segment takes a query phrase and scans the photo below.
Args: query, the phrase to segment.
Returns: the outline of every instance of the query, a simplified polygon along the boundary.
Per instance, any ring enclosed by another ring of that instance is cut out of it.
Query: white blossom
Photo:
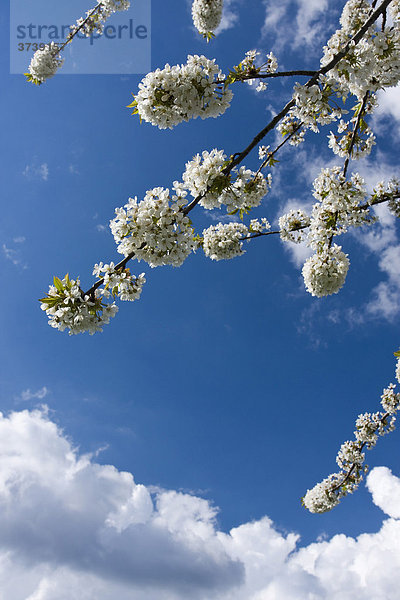
[[[391,14],[392,19],[397,26],[399,26],[400,20],[400,0],[392,0],[389,6],[390,16]]]
[[[342,136],[336,135],[332,132],[328,135],[329,142],[328,143],[329,146],[335,154],[341,157],[347,157],[353,137],[353,132],[350,123],[341,120],[338,129],[338,134],[345,133]],[[351,154],[352,159],[359,159],[369,155],[375,142],[375,136],[372,131],[368,126],[365,126],[361,135],[357,132]]]
[[[242,165],[237,173],[235,173],[235,178],[228,187],[223,189],[220,198],[221,203],[226,205],[228,212],[243,209],[248,209],[259,206],[262,200],[268,192],[271,185],[272,176],[269,173],[266,179],[261,173],[256,173]]]
[[[248,229],[244,224],[234,222],[226,224],[219,223],[215,226],[211,226],[207,229],[203,231],[203,248],[205,255],[213,260],[217,260],[230,259],[243,254],[242,243],[240,240],[248,235]]]
[[[105,9],[111,12],[124,11],[129,9],[130,5],[130,0],[101,0],[101,4],[105,7]]]
[[[58,45],[52,42],[43,48],[37,50],[31,60],[29,67],[29,72],[33,79],[40,83],[41,83],[54,76],[57,71],[62,65],[64,61],[58,54],[59,50]]]
[[[192,15],[193,23],[199,33],[203,34],[203,35],[214,31],[219,25],[221,21],[223,5],[223,0],[194,0],[192,4]]]
[[[267,56],[267,72],[269,73],[273,73],[277,71],[278,65],[277,59],[273,52],[269,52]]]
[[[138,260],[144,259],[151,267],[168,264],[175,266],[180,266],[191,252],[197,247],[193,237],[193,230],[189,219],[181,210],[185,202],[184,196],[176,195],[170,197],[169,190],[159,187],[148,191],[142,201],[138,203],[137,198],[129,200],[125,207],[116,209],[116,216],[110,223],[111,230],[117,245],[118,252],[126,256],[133,252]]]
[[[329,78],[336,82],[347,93],[355,94],[360,101],[368,90],[374,92],[384,87],[396,86],[400,78],[400,32],[398,27],[394,28],[387,27],[382,31],[372,25],[359,43],[352,46],[346,56],[339,61],[329,74]],[[366,22],[371,7],[369,3],[363,0],[349,0],[344,7],[341,19],[342,28],[336,31],[324,47],[324,54],[321,60],[321,66],[328,64],[338,53],[342,51],[355,33]]]
[[[118,296],[122,301],[133,301],[139,299],[142,291],[143,286],[146,281],[144,272],[136,277],[131,274],[129,268],[120,269],[116,270],[114,263],[106,264],[104,266],[102,262],[94,265],[93,275],[103,279],[103,287],[99,288],[99,293],[106,298]]]
[[[305,131],[302,127],[302,124],[294,115],[293,109],[283,118],[277,126],[277,130],[281,133],[282,136],[290,136],[289,143],[290,145],[297,146],[304,141]]]
[[[257,86],[256,89],[257,92],[261,92],[266,90],[267,88],[267,84],[265,83],[266,82],[260,81]]]
[[[345,470],[351,468],[353,464],[361,465],[365,459],[365,454],[360,449],[360,443],[353,441],[345,441],[342,445],[338,453],[336,460],[337,463],[340,468]]]
[[[367,194],[364,180],[357,173],[353,173],[349,181],[344,177],[341,167],[334,167],[330,169],[323,169],[313,183],[314,190],[313,195],[319,202],[313,206],[311,217],[310,228],[308,234],[308,244],[317,251],[330,242],[332,236],[345,233],[350,226],[359,226],[374,222],[375,218],[371,216],[368,208],[360,209],[360,205],[365,205],[365,199]]]
[[[70,26],[70,37],[75,35],[78,30],[88,37],[94,34],[102,34],[104,29],[104,23],[110,15],[115,12],[128,10],[130,6],[130,0],[102,0],[97,6],[86,12],[86,16],[77,20],[75,25]]]
[[[199,204],[208,210],[226,205],[228,212],[243,209],[247,209],[258,206],[269,190],[271,183],[271,176],[264,177],[261,173],[256,173],[242,166],[238,169],[232,169],[228,176],[222,172],[227,163],[226,156],[222,150],[215,149],[210,152],[203,151],[201,156],[198,154],[186,164],[186,169],[182,176],[184,186],[191,194],[195,198],[203,194]]]
[[[221,195],[222,189],[230,184],[230,177],[223,175],[222,170],[226,162],[226,156],[223,150],[214,149],[210,152],[204,150],[201,155],[197,154],[192,160],[187,162],[185,170],[182,176],[184,186],[190,193],[195,198],[202,194],[206,195],[199,201],[200,205],[207,209],[212,209],[221,206]]]
[[[340,491],[332,491],[332,488],[340,482],[340,474],[331,474],[330,476],[314,486],[313,488],[308,490],[302,500],[303,505],[312,513],[323,513],[328,511],[335,507],[339,503],[341,496]]]
[[[260,219],[251,219],[250,221],[249,228],[249,232],[252,233],[260,233],[264,231],[268,230],[272,227],[267,219],[267,218],[263,217]]]
[[[388,388],[384,389],[381,398],[381,404],[384,411],[388,413],[393,414],[398,410],[400,402],[400,394],[394,393],[395,385],[393,384],[389,384]],[[398,369],[396,367],[396,375]]]
[[[304,240],[305,235],[304,228],[308,227],[310,223],[310,218],[303,210],[291,210],[279,218],[280,237],[284,241],[290,241],[295,243],[299,243]]]
[[[268,146],[261,145],[260,147],[259,145],[258,152],[259,158],[260,160],[264,160],[270,148],[269,144]]]
[[[189,55],[186,64],[171,67],[168,63],[163,70],[159,69],[146,75],[139,85],[139,91],[131,105],[143,120],[157,126],[161,129],[170,128],[184,121],[199,117],[203,119],[210,117],[217,117],[225,112],[229,106],[233,95],[229,87],[225,87],[220,82],[225,78],[214,60],[209,60],[205,56]]]
[[[330,97],[332,93],[329,88],[324,88],[320,89],[319,85],[315,84],[311,86],[301,85],[297,83],[294,88],[294,92],[293,97],[295,101],[295,106],[291,111],[291,115],[305,126],[317,133],[319,130],[317,124],[325,125],[330,123],[338,118],[342,116],[342,111],[338,106],[332,107],[329,103]]]
[[[88,332],[92,335],[97,332],[101,332],[103,324],[108,324],[111,318],[114,317],[119,308],[114,303],[110,304],[103,304],[97,290],[92,295],[85,295],[80,288],[80,281],[78,277],[75,281],[67,276],[62,280],[55,278],[54,281],[55,285],[49,287],[49,291],[46,297],[42,299],[41,309],[45,311],[49,319],[49,325],[61,331],[68,329],[70,335]]]
[[[350,264],[347,255],[343,253],[340,246],[334,245],[331,247],[325,248],[320,252],[316,253],[306,260],[302,270],[305,286],[308,292],[317,297],[322,297],[337,293],[344,284],[348,270]]]
[[[376,444],[378,437],[383,431],[383,426],[380,420],[381,416],[380,412],[374,413],[366,413],[359,415],[356,421],[356,427],[355,436],[358,442],[367,444],[367,448],[372,448]]]

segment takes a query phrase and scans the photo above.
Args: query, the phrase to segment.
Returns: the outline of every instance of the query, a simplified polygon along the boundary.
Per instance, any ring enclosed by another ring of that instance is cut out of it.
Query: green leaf
[[[211,39],[215,38],[215,34],[212,32],[207,32],[202,34],[206,40],[208,44]]]
[[[57,290],[62,293],[64,291],[64,287],[61,280],[59,278],[55,276],[53,280],[54,282],[54,284]]]
[[[41,85],[43,82],[33,77],[32,74],[28,73],[24,73],[25,76],[28,82],[30,82],[36,85]]]

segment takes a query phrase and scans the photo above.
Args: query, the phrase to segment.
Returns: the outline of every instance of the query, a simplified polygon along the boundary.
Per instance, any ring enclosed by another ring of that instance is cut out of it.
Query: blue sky
[[[37,301],[47,290],[53,275],[79,277],[90,288],[93,263],[119,259],[108,226],[116,207],[156,186],[170,187],[196,152],[218,148],[229,154],[242,150],[290,95],[290,82],[273,81],[262,95],[238,83],[230,110],[220,118],[186,123],[170,131],[161,131],[131,116],[127,106],[143,75],[58,75],[39,88],[25,83],[23,76],[10,75],[9,10],[3,3],[0,12],[3,90],[0,98],[3,153],[0,165],[2,186],[1,263],[4,292],[1,297],[2,339],[0,384],[3,473],[0,477],[2,588],[6,600],[126,599],[216,599],[329,598],[330,575],[340,556],[343,579],[335,593],[350,589],[356,598],[393,598],[399,575],[386,573],[380,549],[384,543],[394,565],[398,518],[394,499],[399,499],[398,431],[382,439],[366,459],[374,473],[367,484],[328,515],[311,515],[299,505],[303,493],[335,469],[335,455],[342,441],[351,438],[358,413],[378,410],[382,388],[395,379],[393,351],[399,347],[400,248],[397,223],[383,210],[374,234],[360,231],[340,241],[352,261],[346,284],[340,294],[319,301],[305,292],[298,255],[274,238],[256,239],[237,260],[214,263],[198,252],[179,269],[132,265],[133,272],[146,272],[147,281],[140,301],[124,306],[102,334],[70,337],[49,328]],[[256,1],[250,11],[243,0],[227,2],[223,31],[207,46],[191,25],[190,3],[152,1],[151,68],[184,62],[188,54],[203,54],[215,60],[225,72],[252,48],[275,53],[282,68],[317,67],[323,43],[335,29],[343,2]],[[312,181],[322,167],[338,163],[326,145],[327,127],[320,137],[309,135],[303,148],[284,150],[273,173],[273,189],[255,214],[275,222],[286,206],[311,205]],[[399,89],[383,94],[373,124],[378,142],[370,158],[353,167],[371,184],[398,173]],[[368,595],[356,560],[372,555],[382,578],[370,583],[387,595]],[[199,207],[192,214],[199,232],[217,219]],[[311,575],[306,556],[321,556],[320,567]],[[257,151],[245,163],[251,169],[258,164]],[[293,575],[293,588],[286,587],[289,573]],[[81,1],[81,14],[90,7]]]

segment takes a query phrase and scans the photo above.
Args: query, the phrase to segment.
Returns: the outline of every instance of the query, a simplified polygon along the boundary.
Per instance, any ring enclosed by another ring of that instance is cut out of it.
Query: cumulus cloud
[[[136,484],[131,474],[117,471],[114,467],[97,465],[90,456],[80,456],[45,413],[38,411],[21,411],[0,420],[0,448],[2,469],[0,475],[0,509],[2,524],[0,547],[4,561],[10,554],[24,571],[31,569],[33,574],[37,566],[45,574],[33,589],[20,598],[58,598],[57,575],[59,568],[63,574],[73,572],[82,586],[87,574],[93,579],[108,582],[112,590],[116,583],[127,591],[117,598],[134,598],[133,592],[146,589],[149,597],[199,597],[237,585],[243,580],[243,565],[227,553],[215,533],[215,511],[206,500],[172,491],[153,494],[144,486]],[[99,600],[110,596],[100,593],[92,598]],[[6,600],[19,600],[18,596],[10,594]]]
[[[278,2],[272,2],[269,0],[264,0],[265,8],[265,17],[262,29],[262,36],[268,38],[280,31],[274,42],[274,49],[278,51],[289,46],[294,49],[301,47],[307,46],[308,49],[321,46],[321,42],[325,42],[330,26],[331,17],[327,0],[282,0]]]
[[[400,121],[400,86],[396,86],[398,87],[387,88],[378,92],[378,107],[375,113],[378,119],[382,117],[388,116],[393,118],[399,125]]]
[[[202,498],[176,491],[154,490],[136,483],[131,473],[118,471],[114,466],[97,464],[92,455],[81,455],[43,409],[34,411],[23,411],[0,417],[0,516],[2,524],[0,542],[0,597],[9,600],[151,600],[274,600],[281,599],[338,600],[397,600],[400,583],[400,555],[398,547],[400,532],[400,480],[383,467],[374,469],[368,477],[368,487],[374,502],[392,517],[384,522],[379,532],[353,538],[340,535],[299,548],[299,537],[296,533],[280,534],[269,518],[243,524],[227,533],[218,530],[215,507]]]

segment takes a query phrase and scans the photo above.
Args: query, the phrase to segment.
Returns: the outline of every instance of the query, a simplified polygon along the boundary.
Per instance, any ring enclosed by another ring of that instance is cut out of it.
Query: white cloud
[[[396,218],[389,210],[386,205],[378,205],[374,210],[379,219],[378,223],[366,228],[353,231],[354,237],[372,253],[378,257],[378,267],[387,278],[378,283],[372,290],[370,299],[366,304],[366,312],[368,316],[383,318],[391,321],[399,315],[400,311],[400,247],[396,225]],[[378,154],[376,162],[369,160],[363,161],[357,166],[357,170],[365,180],[369,191],[381,180],[388,181],[393,175],[393,167],[385,161],[383,157]]]
[[[235,26],[239,19],[239,15],[235,12],[234,8],[235,4],[235,0],[225,0],[224,3],[223,12],[221,22],[219,26],[216,31],[217,35]]]
[[[19,264],[22,269],[26,269],[28,268],[27,264],[23,262],[21,255],[21,248],[14,248],[7,246],[4,242],[2,245],[2,249],[4,257],[18,267]],[[25,237],[18,237],[13,239],[14,244],[21,244],[25,241]]]
[[[372,495],[373,502],[386,513],[386,514],[395,519],[400,519],[400,479],[394,476],[387,467],[375,467],[367,477],[367,486]]]
[[[261,33],[264,38],[269,38],[279,32],[274,41],[274,49],[277,51],[282,50],[288,46],[294,49],[305,46],[309,49],[313,47],[318,48],[325,39],[328,33],[330,16],[329,8],[327,0],[282,0],[274,2],[270,0],[264,0],[266,10],[264,22]]]
[[[18,252],[14,249],[8,247],[3,243],[2,247],[3,253],[7,260],[11,261],[14,265],[18,265],[21,262],[19,257],[18,256]]]
[[[43,399],[48,395],[49,391],[47,387],[43,385],[43,387],[35,392],[33,392],[29,389],[22,391],[20,398],[23,401],[28,401],[34,399],[38,399],[42,400]]]
[[[384,90],[378,92],[378,103],[379,105],[375,113],[378,117],[389,116],[399,123],[400,123],[400,86],[396,86],[398,87],[387,88]]]
[[[36,179],[38,178],[44,181],[48,181],[49,172],[48,163],[43,163],[39,165],[34,162],[30,165],[26,165],[26,166],[22,174],[29,179]]]
[[[79,454],[62,432],[48,417],[45,411],[22,411],[0,418],[0,516],[2,524],[0,539],[0,599],[5,600],[152,600],[302,600],[397,600],[400,583],[400,554],[397,547],[400,534],[400,480],[384,468],[373,469],[368,478],[368,487],[376,504],[392,517],[384,522],[380,531],[353,538],[341,535],[298,548],[299,537],[296,533],[280,534],[268,517],[234,528],[228,533],[219,531],[215,520],[216,509],[204,499],[174,491],[154,490],[136,483],[130,473],[118,471],[114,466],[97,464],[92,456]]]

